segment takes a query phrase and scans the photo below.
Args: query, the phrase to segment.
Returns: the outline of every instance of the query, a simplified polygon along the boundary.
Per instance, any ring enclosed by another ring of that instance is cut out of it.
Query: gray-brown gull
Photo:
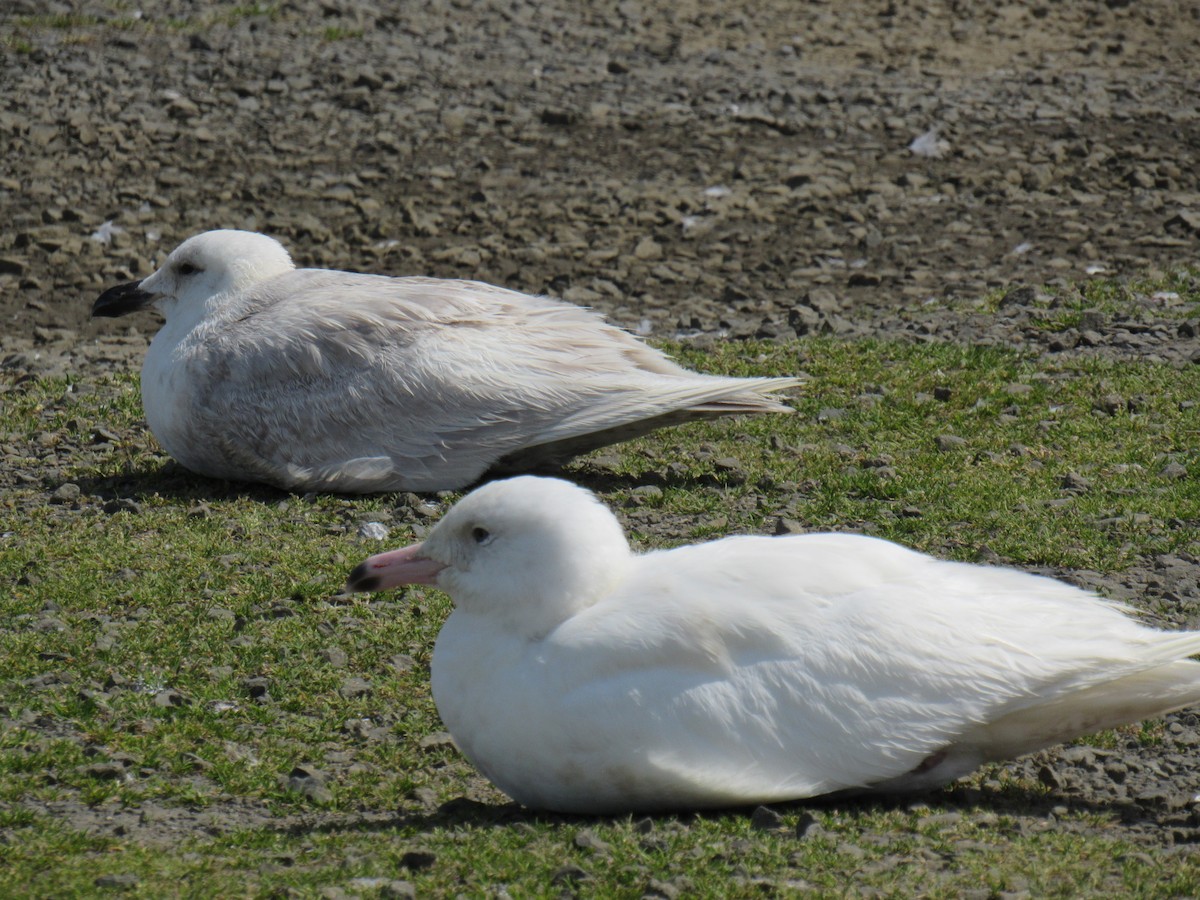
[[[257,233],[221,229],[196,235],[177,247],[158,270],[144,280],[114,287],[95,300],[93,316],[118,316],[153,305],[166,320],[148,349],[142,370],[143,402],[148,425],[164,449],[187,468],[212,477],[263,482],[287,489],[350,492],[454,489],[469,485],[490,470],[512,472],[557,463],[584,451],[693,419],[737,413],[791,412],[769,394],[799,384],[796,378],[734,378],[695,374],[586,309],[477,282],[297,268],[278,241]]]
[[[1125,608],[1067,584],[1011,569],[939,560],[880,539],[844,533],[770,537],[742,536],[635,556],[614,516],[587,491],[560,480],[526,476],[484,485],[449,510],[423,543],[371,557],[352,572],[348,590],[380,590],[406,583],[435,584],[451,596],[455,607],[437,637],[432,660],[432,690],[440,715],[461,751],[496,785],[524,805],[579,814],[772,803],[845,790],[894,792],[932,788],[982,765],[1200,702],[1200,664],[1186,658],[1200,651],[1200,632],[1164,632],[1137,623]]]

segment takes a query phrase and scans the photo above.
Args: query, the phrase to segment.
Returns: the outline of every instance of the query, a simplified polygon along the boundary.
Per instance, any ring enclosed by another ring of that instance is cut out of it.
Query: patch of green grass
[[[18,17],[15,24],[19,27],[34,29],[43,28],[61,30],[92,27],[101,24],[103,20],[93,15],[64,14],[52,14]]]
[[[1037,294],[1034,306],[1039,311],[1030,323],[1048,331],[1061,331],[1083,325],[1086,313],[1098,314],[1105,320],[1117,318],[1136,321],[1147,315],[1157,318],[1184,319],[1200,315],[1200,269],[1180,267],[1162,275],[1124,279],[1098,278],[1061,285],[1049,286]],[[995,314],[1003,309],[1003,300],[1014,287],[1010,286],[987,295],[977,309]]]
[[[1114,569],[1136,556],[1194,545],[1200,502],[1197,443],[1200,415],[1190,393],[1200,387],[1200,371],[1097,361],[1037,362],[1000,349],[812,341],[796,347],[721,347],[714,357],[680,350],[684,364],[732,374],[806,372],[811,381],[796,400],[797,414],[789,418],[761,417],[740,421],[734,431],[717,426],[686,432],[694,441],[681,442],[682,431],[666,432],[626,446],[623,470],[634,476],[664,475],[664,505],[695,515],[702,535],[707,515],[727,518],[726,530],[764,530],[781,514],[813,528],[858,528],[944,555],[971,557],[984,545],[1014,562]],[[725,483],[719,493],[693,487],[695,479],[723,478],[712,460],[735,459],[740,483]],[[1181,463],[1193,475],[1177,479],[1159,476],[1171,461]],[[961,438],[962,446],[944,450],[938,438]],[[1069,475],[1080,475],[1079,488],[1063,487]],[[752,505],[737,502],[750,495],[763,500]]]
[[[14,33],[0,35],[0,47],[19,54],[28,54],[34,51],[34,45],[24,38]]]
[[[364,31],[359,28],[348,28],[341,26],[329,26],[324,28],[321,34],[323,39],[328,42],[350,39],[358,39],[363,37]]]
[[[479,826],[431,818],[382,822],[367,828],[311,828],[295,832],[261,829],[190,841],[174,852],[78,834],[41,819],[14,821],[11,842],[1,851],[0,889],[60,896],[67,885],[86,895],[99,877],[133,877],[142,896],[280,895],[294,890],[307,897],[333,887],[371,896],[388,880],[409,880],[419,896],[441,896],[452,890],[480,896],[503,888],[510,896],[551,897],[571,888],[592,896],[636,896],[664,881],[686,896],[752,898],[768,893],[842,895],[849,884],[898,896],[957,897],[967,890],[1027,891],[1034,896],[1190,896],[1200,887],[1200,875],[1185,862],[1151,858],[1116,841],[1051,829],[1026,837],[1015,837],[1014,823],[980,810],[968,810],[954,829],[924,823],[929,811],[837,809],[815,811],[817,828],[801,842],[793,834],[802,812],[784,812],[779,832],[753,832],[742,812],[683,819],[667,817],[597,821],[531,817]],[[998,864],[997,850],[1016,841],[1021,847]],[[864,830],[883,837],[863,846],[855,840]],[[428,866],[412,861],[419,852]]]
[[[408,879],[421,895],[484,894],[503,886],[513,896],[556,896],[564,891],[636,897],[660,880],[689,896],[752,897],[771,891],[838,895],[849,890],[952,898],[971,888],[1060,896],[1200,893],[1200,874],[1180,854],[1149,861],[1126,840],[1016,827],[1011,817],[1063,802],[1038,785],[1013,784],[971,802],[948,795],[945,807],[834,804],[782,810],[783,831],[753,831],[746,813],[587,820],[529,814],[505,806],[451,747],[427,739],[441,729],[428,684],[429,655],[449,601],[434,589],[348,600],[334,597],[350,567],[380,546],[356,536],[358,523],[377,519],[393,526],[389,547],[409,542],[420,524],[400,497],[302,497],[180,475],[145,433],[135,375],[131,374],[94,383],[51,378],[9,385],[0,417],[0,438],[33,482],[11,480],[0,496],[0,583],[8,596],[0,639],[0,827],[0,895],[89,896],[98,876],[133,876],[143,896],[312,895],[327,887],[372,896],[384,879]],[[672,429],[590,455],[564,473],[593,487],[624,517],[638,546],[658,546],[746,531],[770,532],[781,517],[814,529],[859,529],[946,556],[972,559],[984,545],[1017,565],[1051,564],[1113,571],[1146,554],[1200,549],[1200,368],[1027,357],[1006,350],[820,339],[782,345],[724,344],[712,351],[670,347],[691,368],[734,374],[807,374],[793,415],[727,420]],[[103,823],[148,807],[202,811],[215,824],[178,835],[163,826],[161,846],[149,846]],[[308,791],[290,775],[299,764],[326,772],[328,795]],[[66,481],[81,486],[77,510],[46,502],[46,493]],[[80,810],[77,829],[40,811],[47,803]],[[799,841],[793,830],[808,813],[820,830]],[[1129,732],[1147,744],[1162,738],[1152,723]],[[1084,810],[1067,814],[1089,824],[1118,814]],[[93,450],[98,425],[118,437]],[[939,447],[939,435],[962,438],[960,447]],[[1162,473],[1172,461],[1184,467],[1182,478]]]

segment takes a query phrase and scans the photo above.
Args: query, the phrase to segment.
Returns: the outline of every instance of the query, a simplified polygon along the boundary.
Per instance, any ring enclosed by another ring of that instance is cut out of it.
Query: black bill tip
[[[349,575],[344,590],[348,592],[372,592],[379,587],[381,580],[379,576],[372,574],[369,565],[365,561],[357,566]]]
[[[119,317],[145,308],[153,302],[155,296],[140,289],[140,280],[115,286],[105,291],[94,301],[91,313],[92,317]]]

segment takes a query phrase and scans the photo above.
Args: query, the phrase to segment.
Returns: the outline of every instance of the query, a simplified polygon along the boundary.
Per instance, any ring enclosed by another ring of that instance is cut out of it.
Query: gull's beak
[[[423,544],[419,543],[410,546],[372,556],[360,564],[350,573],[345,588],[345,592],[370,592],[389,589],[406,584],[417,584],[436,585],[438,575],[446,565],[422,555]]]
[[[156,296],[141,289],[141,280],[115,286],[103,292],[94,302],[91,313],[92,317],[119,317],[145,308],[154,302]]]

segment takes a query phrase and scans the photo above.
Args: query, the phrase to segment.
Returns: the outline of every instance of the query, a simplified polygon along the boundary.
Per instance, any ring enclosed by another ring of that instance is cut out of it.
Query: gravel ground
[[[81,381],[139,365],[153,320],[90,323],[89,304],[104,286],[149,274],[163,254],[193,232],[243,226],[280,236],[301,264],[391,273],[476,278],[594,306],[627,328],[661,338],[787,337],[809,333],[1024,345],[1042,353],[1158,359],[1179,366],[1200,362],[1200,322],[1180,315],[1177,297],[1133,291],[1118,314],[1093,309],[1075,328],[1056,335],[1030,325],[1051,303],[1040,286],[1060,285],[1066,298],[1090,275],[1150,275],[1195,262],[1200,239],[1200,81],[1200,5],[1183,1],[978,4],[754,1],[733,6],[681,0],[671,3],[465,3],[389,4],[352,0],[288,0],[266,15],[233,14],[231,4],[200,14],[185,0],[162,2],[136,20],[113,4],[9,0],[0,14],[0,293],[2,390],[29,374],[73,373]],[[1200,722],[1188,713],[1170,718],[1160,747],[1075,748],[1040,754],[1010,766],[1055,788],[1044,808],[998,809],[1024,829],[1055,827],[1060,806],[1117,808],[1120,824],[1069,823],[1162,845],[1200,841],[1200,816],[1187,789],[1200,783]],[[1117,597],[1164,600],[1183,624],[1200,601],[1200,560],[1183,555],[1149,559],[1112,577],[1086,572],[1057,573]],[[129,811],[126,833],[150,841],[260,820],[262,809]],[[112,813],[63,803],[54,810],[80,826],[113,829]],[[52,471],[6,471],[0,487],[41,482],[56,489]]]

